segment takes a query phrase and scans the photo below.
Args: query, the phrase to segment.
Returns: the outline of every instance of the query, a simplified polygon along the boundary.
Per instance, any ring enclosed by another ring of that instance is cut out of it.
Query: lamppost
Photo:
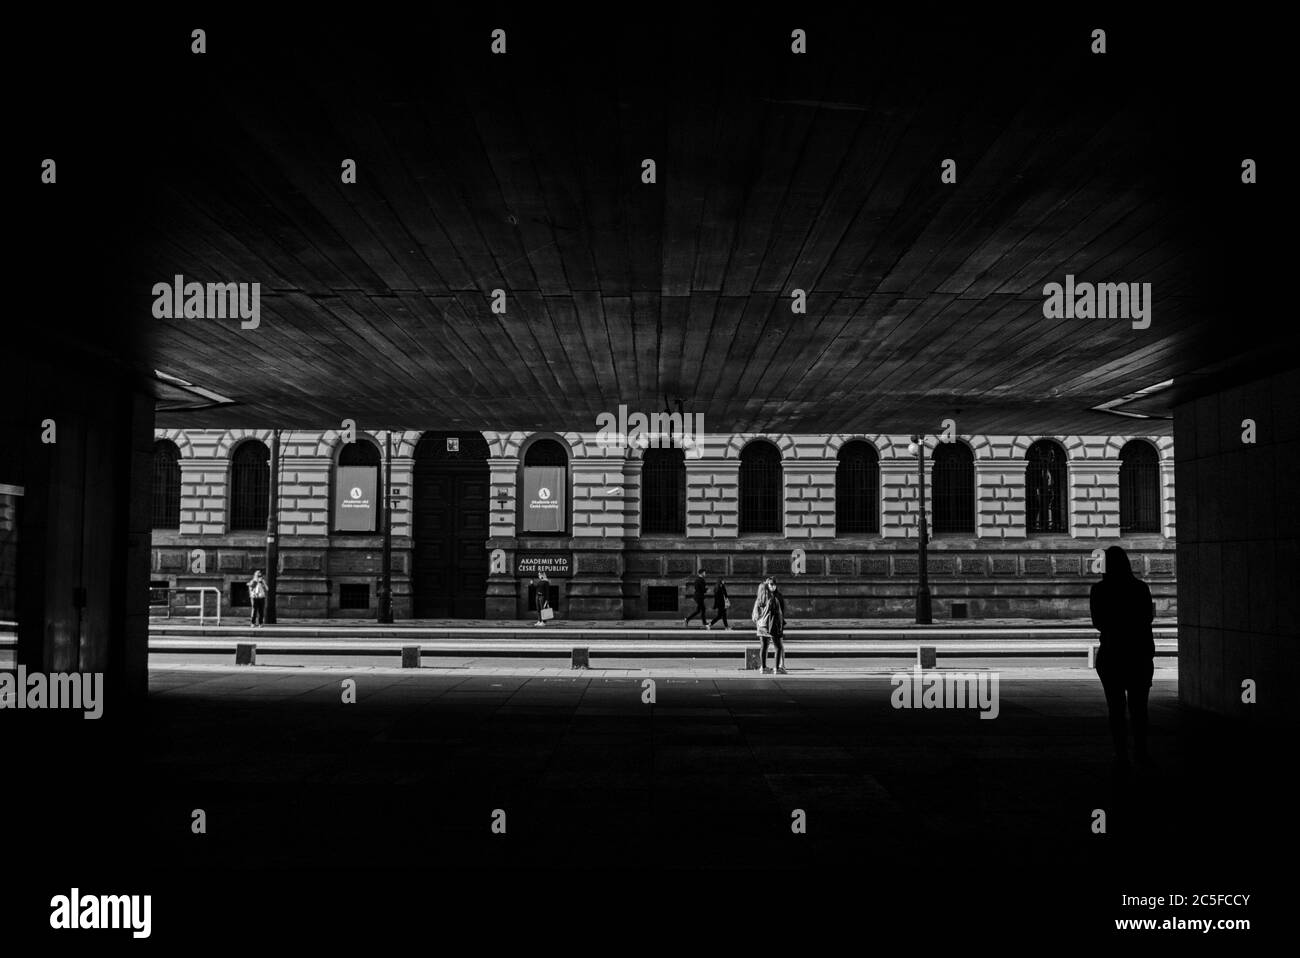
[[[381,584],[378,621],[382,624],[389,624],[393,623],[392,580],[391,574],[392,562],[392,507],[391,462],[392,457],[391,430],[385,430],[385,440],[383,508],[384,512],[383,528],[382,580]]]
[[[908,451],[917,457],[919,485],[919,518],[918,559],[919,581],[916,599],[916,624],[932,624],[931,596],[928,586],[927,542],[928,536],[925,502],[925,449],[923,436],[913,435],[908,446]]]
[[[273,432],[272,446],[269,466],[270,474],[269,506],[267,520],[266,545],[266,566],[267,594],[264,618],[265,624],[276,624],[277,571],[278,567],[278,529],[280,440],[281,430],[277,428]]]

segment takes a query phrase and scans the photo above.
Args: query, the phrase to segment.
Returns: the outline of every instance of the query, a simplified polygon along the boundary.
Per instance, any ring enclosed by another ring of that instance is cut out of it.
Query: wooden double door
[[[426,433],[416,447],[413,482],[413,557],[411,575],[413,616],[417,618],[484,618],[489,564],[486,543],[489,534],[490,486],[487,443],[479,433]]]

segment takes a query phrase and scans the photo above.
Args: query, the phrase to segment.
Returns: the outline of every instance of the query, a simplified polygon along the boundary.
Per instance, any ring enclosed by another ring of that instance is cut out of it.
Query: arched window
[[[269,453],[267,447],[261,441],[251,440],[239,445],[231,458],[229,492],[230,515],[229,526],[230,531],[243,531],[264,530],[267,524],[270,484]]]
[[[1050,440],[1039,440],[1031,445],[1026,454],[1026,524],[1028,533],[1063,533],[1067,531],[1066,499],[1067,493],[1065,450],[1057,443]]]
[[[355,441],[340,447],[335,471],[333,509],[333,527],[335,531],[372,533],[379,529],[379,518],[382,511],[380,471],[381,457],[377,446],[367,438],[358,437]]]
[[[973,455],[965,443],[939,443],[934,449],[932,463],[932,490],[933,534],[973,535],[975,530],[975,489]]]
[[[855,440],[845,444],[839,451],[836,473],[836,531],[838,535],[869,534],[879,532],[878,503],[878,456],[874,447],[865,441]]]
[[[684,451],[676,448],[650,448],[645,450],[641,476],[642,534],[685,534],[686,469]]]
[[[769,442],[758,440],[748,444],[741,452],[739,474],[740,509],[739,516],[739,534],[781,534],[783,530],[783,487],[781,457],[777,448]]]
[[[524,534],[568,534],[567,490],[568,486],[568,455],[560,443],[550,439],[540,439],[529,446],[525,454],[523,466],[523,480],[520,498],[522,517],[521,527]]]
[[[1120,523],[1121,534],[1147,533],[1159,534],[1161,530],[1159,468],[1157,451],[1148,442],[1141,440],[1131,440],[1121,449],[1119,477]]]
[[[345,467],[378,467],[381,463],[380,453],[376,445],[367,439],[359,439],[356,441],[344,445],[339,452],[338,465]]]
[[[179,460],[180,456],[177,446],[169,440],[158,440],[154,445],[153,481],[152,486],[152,527],[156,529],[179,529],[180,509],[181,476]]]

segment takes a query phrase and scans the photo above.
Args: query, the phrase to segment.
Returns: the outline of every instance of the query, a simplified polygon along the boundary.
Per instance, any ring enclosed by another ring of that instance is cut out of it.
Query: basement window
[[[678,588],[674,586],[647,586],[647,613],[676,613],[679,607],[678,598]]]
[[[345,583],[339,585],[339,610],[368,610],[370,606],[370,587],[368,583],[361,583],[351,584]]]

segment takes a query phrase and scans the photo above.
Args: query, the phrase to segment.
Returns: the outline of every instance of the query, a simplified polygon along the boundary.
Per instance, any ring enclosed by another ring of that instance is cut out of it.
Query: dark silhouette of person
[[[707,615],[705,609],[705,603],[708,589],[704,570],[700,569],[693,584],[693,593],[695,608],[684,620],[684,626],[688,625],[691,620],[698,614],[700,618],[701,625],[707,626]]]
[[[1100,646],[1096,658],[1096,670],[1103,686],[1108,708],[1110,726],[1118,766],[1128,766],[1126,708],[1132,723],[1135,757],[1140,764],[1150,764],[1147,744],[1147,703],[1154,672],[1153,606],[1149,587],[1134,575],[1126,552],[1119,545],[1106,548],[1103,578],[1091,587],[1090,598],[1091,621],[1100,634]]]
[[[711,629],[717,623],[720,617],[726,630],[732,629],[729,623],[727,613],[729,598],[724,579],[720,575],[714,587],[713,597],[714,616],[706,627]]]

